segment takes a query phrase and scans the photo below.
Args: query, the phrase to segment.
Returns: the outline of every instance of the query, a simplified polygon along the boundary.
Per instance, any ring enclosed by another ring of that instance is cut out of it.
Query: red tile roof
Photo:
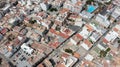
[[[6,28],[5,28],[1,30],[1,34],[3,34],[3,35],[7,33],[8,29]]]
[[[77,58],[80,58],[80,54],[76,52],[75,52],[73,56]]]
[[[87,40],[84,40],[84,43],[90,47],[92,46],[92,44],[89,40],[85,39]]]
[[[77,32],[76,36],[81,40],[84,38],[79,34]]]
[[[64,8],[60,10],[60,14],[61,13],[69,12],[69,9],[65,8]]]
[[[69,29],[65,29],[64,31],[67,35],[68,34],[71,32]]]
[[[68,38],[70,36],[68,35],[63,33],[59,33],[60,36],[64,38]]]
[[[43,64],[40,64],[36,67],[44,67]]]
[[[64,38],[68,38],[70,36],[61,32],[57,32],[57,31],[51,28],[50,31],[50,32],[60,36]]]
[[[60,45],[59,42],[54,42],[56,43],[51,43],[48,45],[55,49],[56,48]]]
[[[120,31],[116,28],[114,28],[112,29],[116,32]]]
[[[67,58],[69,55],[65,53],[63,53],[62,56],[63,57]]]
[[[57,67],[65,67],[65,65],[61,63],[60,63],[55,66]]]
[[[92,25],[91,27],[89,24],[84,25],[87,27],[89,31],[93,31]]]
[[[75,5],[79,6],[82,5],[82,2],[78,1]]]
[[[103,42],[106,43],[108,43],[108,41],[104,38],[103,37]]]

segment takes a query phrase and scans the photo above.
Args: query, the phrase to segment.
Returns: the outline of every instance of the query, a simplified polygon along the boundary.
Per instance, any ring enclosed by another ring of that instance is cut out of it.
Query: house
[[[0,32],[1,34],[5,35],[9,30],[7,28],[3,28]]]
[[[114,0],[113,3],[115,5],[120,6],[120,1],[118,0]]]
[[[42,9],[42,10],[47,11],[50,6],[48,3],[40,3],[40,5]]]
[[[94,42],[95,42],[102,36],[98,33],[100,32],[95,32],[97,31],[93,32],[93,33],[90,37],[90,39]]]
[[[86,39],[87,38],[90,36],[94,29],[92,28],[93,27],[88,24],[87,24],[83,27],[82,32],[81,30],[79,34],[82,36],[82,37]]]
[[[113,29],[113,31],[114,31],[119,34],[117,35],[120,36],[120,23],[116,25]]]
[[[76,58],[65,53],[62,53],[61,58],[63,60],[62,64],[66,66],[64,67],[71,67],[76,61],[77,63],[77,58]]]
[[[87,40],[82,41],[84,42],[80,44],[84,49],[89,50],[92,46],[93,45],[90,41],[86,39]]]
[[[108,28],[111,23],[111,22],[107,20],[107,17],[100,14],[98,14],[95,19],[101,26]]]
[[[116,7],[114,11],[112,12],[111,16],[115,19],[117,19],[120,15],[120,7],[118,7],[120,6]]]
[[[86,60],[91,61],[95,58],[91,55],[89,54],[88,53],[85,57]]]
[[[93,62],[86,60],[82,60],[84,61],[81,61],[80,65],[77,66],[83,67],[88,66],[92,67],[96,67],[97,65]]]
[[[0,42],[3,38],[3,35],[1,33],[0,36]]]
[[[115,32],[115,31],[111,31],[108,33],[107,34],[103,39],[103,42],[106,43],[111,43],[118,37],[118,33]]]
[[[79,1],[75,0],[70,0],[72,1],[67,0],[67,2],[66,0],[63,7],[68,9],[73,12],[79,13],[81,11],[82,7],[85,3],[84,1],[80,1],[80,0]]]
[[[84,11],[81,12],[80,15],[81,16],[84,18],[90,19],[91,18],[95,15],[93,14],[92,14],[84,10]]]
[[[34,50],[30,47],[26,45],[28,44],[24,43],[21,45],[21,49],[29,54],[32,54],[33,51]]]

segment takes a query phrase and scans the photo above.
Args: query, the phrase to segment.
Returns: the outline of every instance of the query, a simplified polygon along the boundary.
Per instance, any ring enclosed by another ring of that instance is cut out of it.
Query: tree
[[[0,66],[2,63],[2,58],[0,58]]]
[[[100,52],[100,57],[105,57],[107,53],[106,51],[102,50]]]
[[[100,57],[106,57],[107,53],[112,49],[108,48],[104,51],[105,50],[101,50],[100,53]]]
[[[118,43],[120,43],[120,40],[118,40]]]
[[[106,52],[108,52],[112,49],[108,48],[107,47]]]
[[[73,51],[70,49],[65,49],[65,52],[72,54],[73,54]]]
[[[32,18],[29,20],[29,23],[33,24],[37,22],[37,21]]]

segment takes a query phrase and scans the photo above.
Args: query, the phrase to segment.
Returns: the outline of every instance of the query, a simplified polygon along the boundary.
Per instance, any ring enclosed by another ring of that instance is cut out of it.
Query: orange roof
[[[62,56],[63,57],[67,58],[69,55],[65,53],[63,53]]]
[[[80,58],[80,54],[76,52],[75,52],[73,56],[77,58]]]
[[[114,28],[112,29],[116,32],[120,31],[116,28]]]
[[[104,38],[103,37],[103,42],[106,43],[108,43],[108,41]]]
[[[56,48],[60,45],[59,42],[54,42],[56,43],[51,43],[48,45],[55,49]]]
[[[59,63],[55,66],[58,67],[65,67],[65,65],[61,63]]]
[[[91,27],[89,24],[84,25],[87,27],[89,31],[93,31],[92,25]]]
[[[93,63],[89,61],[83,61],[83,62],[80,67],[85,67],[87,65],[91,67],[95,67]]]
[[[51,27],[50,32],[57,35],[57,32],[53,29]]]
[[[79,1],[75,4],[75,5],[79,6],[83,3]]]
[[[60,36],[64,38],[68,38],[70,36],[68,35],[63,33],[59,33],[59,37]]]
[[[8,30],[9,29],[5,28],[1,30],[2,35],[3,34],[6,34]]]
[[[64,8],[60,10],[60,14],[61,13],[69,12],[69,9],[65,8]]]
[[[68,38],[70,36],[68,35],[60,32],[58,34],[57,31],[51,28],[50,31],[51,32],[64,38]]]
[[[67,35],[68,34],[71,32],[69,29],[65,29],[64,31]]]
[[[79,34],[77,32],[76,36],[81,40],[84,38]]]
[[[104,67],[109,67],[109,65],[105,59],[103,62]]]
[[[43,64],[40,64],[36,67],[44,67]]]
[[[92,46],[92,44],[89,40],[85,39],[87,40],[84,40],[84,43],[90,47]]]

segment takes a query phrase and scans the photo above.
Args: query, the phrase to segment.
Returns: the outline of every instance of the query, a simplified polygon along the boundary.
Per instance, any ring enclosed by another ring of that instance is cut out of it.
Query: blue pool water
[[[87,9],[87,12],[91,13],[96,9],[93,5],[89,5]]]

